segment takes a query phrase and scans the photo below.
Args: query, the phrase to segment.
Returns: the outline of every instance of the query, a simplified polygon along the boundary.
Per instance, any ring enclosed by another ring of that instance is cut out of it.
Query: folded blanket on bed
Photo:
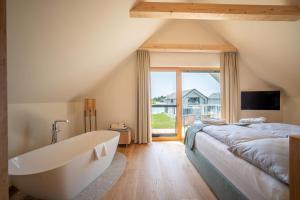
[[[200,131],[205,127],[209,125],[200,123],[198,124],[194,124],[188,128],[186,132],[185,139],[184,143],[190,148],[188,149],[193,149],[195,138],[196,134]]]
[[[262,139],[245,142],[234,145],[228,148],[230,151],[252,164],[261,169],[268,174],[287,184],[288,184],[289,155],[289,142],[288,138],[272,138],[268,139]]]
[[[258,139],[271,138],[278,138],[279,136],[273,134],[269,131],[258,131],[258,130],[246,127],[234,125],[210,125],[201,123],[199,124],[195,124],[190,127],[186,132],[185,143],[188,144],[189,148],[192,149],[194,144],[194,140],[196,135],[199,131],[202,131],[218,140],[223,143],[229,146],[230,146],[243,142],[245,142]]]
[[[218,126],[213,125],[209,126],[203,127],[202,131],[215,138],[216,139],[229,146],[237,144],[243,142],[245,142],[258,139],[271,138],[278,138],[278,136],[266,131],[259,131],[251,128],[240,126],[232,125],[228,125]]]

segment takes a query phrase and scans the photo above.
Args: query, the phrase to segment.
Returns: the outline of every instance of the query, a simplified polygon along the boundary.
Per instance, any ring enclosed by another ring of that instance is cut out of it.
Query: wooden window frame
[[[203,72],[216,71],[220,72],[220,66],[205,66],[203,67],[152,67],[150,68],[150,72],[176,72],[176,128],[177,136],[175,137],[152,137],[152,141],[181,141],[183,140],[182,135],[182,73],[185,72]]]

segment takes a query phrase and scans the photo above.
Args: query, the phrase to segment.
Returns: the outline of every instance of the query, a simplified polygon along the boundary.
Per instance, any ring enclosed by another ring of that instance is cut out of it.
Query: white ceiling
[[[163,25],[164,21],[155,19],[150,20],[144,19],[129,19],[129,9],[134,5],[134,0],[57,0],[8,0],[7,10],[8,56],[8,95],[9,103],[58,102],[69,101],[80,97],[118,64],[134,51],[161,26]]]
[[[241,62],[246,65],[259,77],[269,83],[283,89],[290,96],[300,96],[300,91],[297,87],[300,83],[300,22],[267,22],[233,21],[194,21],[187,23],[183,21],[168,23],[162,20],[154,19],[135,19],[129,18],[129,10],[135,2],[134,0],[37,0],[9,0],[7,3],[8,31],[8,87],[9,103],[62,102],[80,98],[116,67],[120,63],[131,54],[145,41],[151,37],[152,41],[162,38],[168,42],[170,33],[179,36],[187,35],[191,26],[196,27],[198,32],[209,27],[214,30],[226,40],[233,44],[239,49]],[[229,3],[262,3],[283,4],[291,2],[283,0],[245,1],[215,1],[204,1],[206,2]],[[175,34],[173,24],[179,24],[182,28]],[[215,37],[206,37],[207,41]],[[192,38],[191,34],[184,38]],[[182,40],[177,36],[177,41]],[[199,37],[199,42],[204,39]],[[218,37],[215,41],[222,40]]]
[[[220,22],[214,22],[208,23],[218,32],[231,43],[239,49],[239,57],[241,64],[248,67],[250,69],[260,78],[266,82],[278,88],[281,88],[285,92],[287,96],[300,96],[300,91],[299,87],[300,83],[300,21],[294,22],[265,22],[243,21],[224,21]]]

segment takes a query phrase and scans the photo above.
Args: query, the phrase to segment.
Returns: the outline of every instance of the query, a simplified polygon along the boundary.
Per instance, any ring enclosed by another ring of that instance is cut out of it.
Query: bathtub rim
[[[88,151],[94,149],[92,148],[80,153],[70,159],[66,159],[66,161],[62,162],[58,165],[54,167],[50,167],[42,170],[38,170],[34,172],[30,173],[14,173],[14,174],[9,172],[9,167],[8,170],[8,175],[11,176],[25,176],[39,174],[50,171],[55,170],[61,167],[62,167],[76,159],[78,157],[84,154]],[[108,141],[120,136],[120,132],[116,131],[108,130],[96,130],[98,131],[93,131],[85,133],[80,134],[69,138],[61,141],[55,144],[59,144],[59,143],[67,140],[70,139],[81,136],[85,134],[89,134],[97,132],[105,131],[117,134],[115,135],[107,141]],[[8,160],[8,162],[9,162],[14,159],[21,156],[32,152],[37,151],[40,149],[45,148],[54,144],[51,144],[44,146],[22,154],[16,156]],[[100,144],[102,143],[98,143],[97,145]],[[101,142],[103,143],[105,142]]]

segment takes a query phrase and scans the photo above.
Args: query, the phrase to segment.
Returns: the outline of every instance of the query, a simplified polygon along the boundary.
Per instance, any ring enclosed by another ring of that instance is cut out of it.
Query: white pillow
[[[203,124],[216,125],[226,125],[226,121],[223,119],[206,118],[201,120]]]
[[[264,117],[260,117],[256,118],[243,118],[238,121],[241,123],[246,123],[253,124],[260,123],[264,123],[268,120]]]

